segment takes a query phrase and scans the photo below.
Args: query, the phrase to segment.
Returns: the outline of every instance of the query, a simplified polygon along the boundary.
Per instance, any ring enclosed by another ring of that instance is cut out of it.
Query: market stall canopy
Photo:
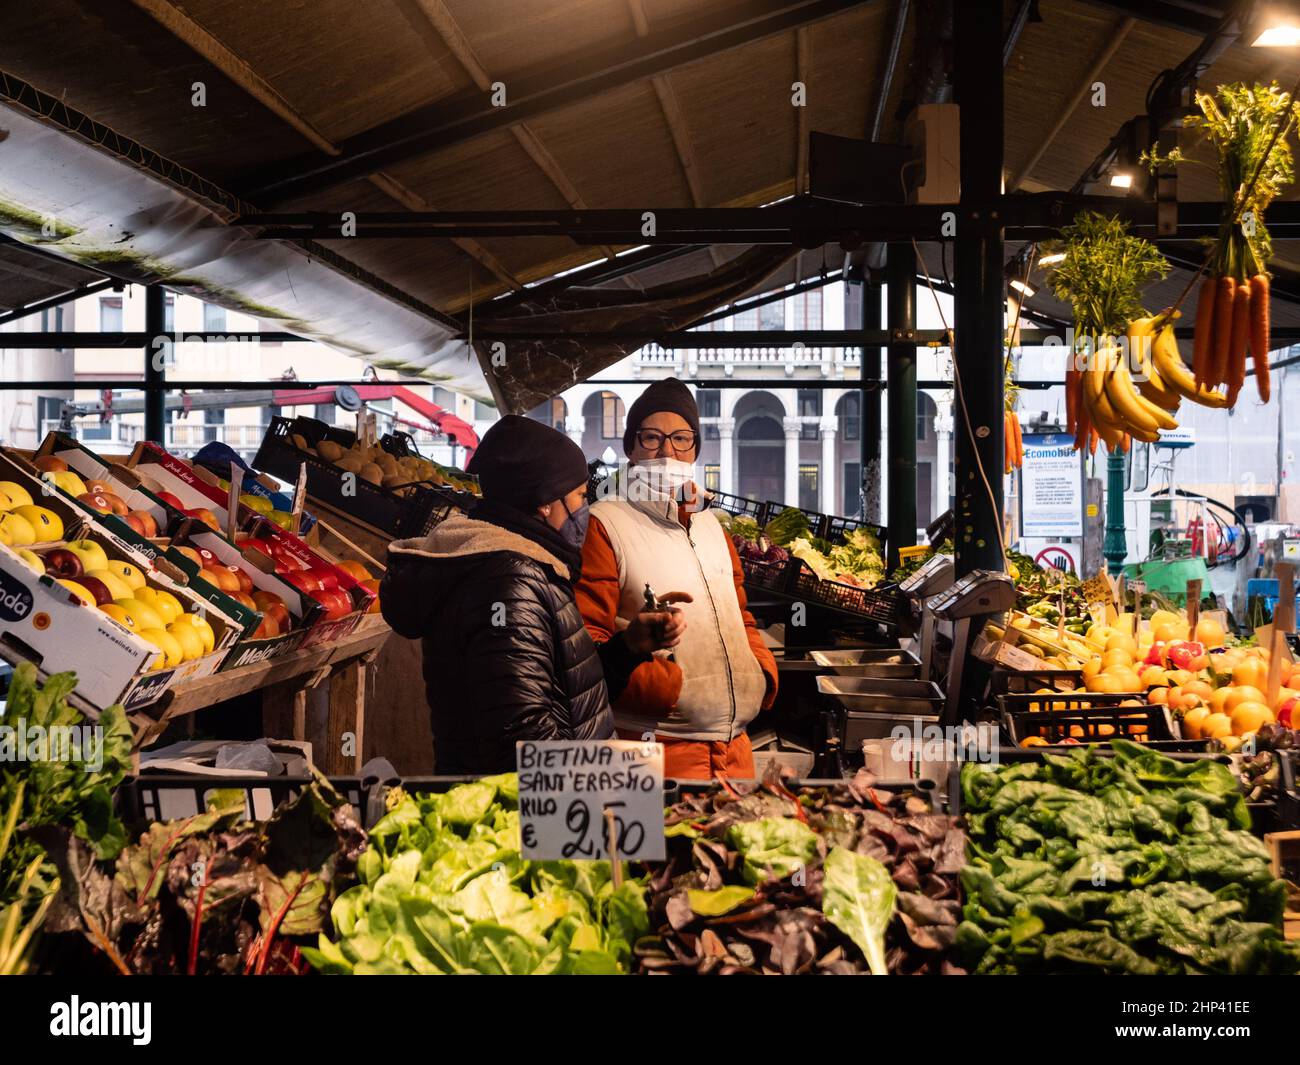
[[[734,243],[643,252],[551,234],[279,241],[227,223],[257,212],[495,211],[762,206],[808,191],[810,133],[899,143],[909,102],[944,96],[943,27],[932,22],[937,4],[919,3],[900,21],[898,0],[579,0],[524,5],[510,0],[319,0],[312,5],[234,4],[215,0],[47,0],[9,11],[0,45],[0,129],[0,230],[22,237],[48,213],[63,227],[45,246],[119,276],[192,286],[207,299],[264,314],[284,329],[317,338],[383,366],[517,409],[594,373],[614,351],[560,344],[544,353],[555,372],[527,390],[524,372],[498,377],[465,343],[470,314],[480,324],[525,301],[524,289],[604,259],[607,278],[583,285],[636,294],[675,282],[708,293],[714,275],[747,251]],[[1193,52],[1230,5],[1220,2],[1147,4],[1042,0],[1006,5],[1006,159],[1009,189],[1070,190],[1129,116],[1144,112],[1152,80]],[[1240,41],[1216,54],[1200,85],[1274,78],[1290,86],[1300,68],[1293,50],[1253,51]],[[809,247],[753,290],[836,269],[844,252]],[[1180,198],[1215,200],[1213,181],[1187,170]],[[1294,241],[1277,241],[1280,267],[1300,269]]]

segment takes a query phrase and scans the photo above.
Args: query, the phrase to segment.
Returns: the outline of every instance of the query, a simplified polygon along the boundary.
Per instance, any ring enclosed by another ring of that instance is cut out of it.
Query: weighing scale
[[[899,591],[909,599],[914,626],[913,631],[919,631],[921,605],[926,599],[949,589],[953,584],[955,577],[954,561],[951,555],[935,554],[899,584]]]
[[[981,631],[988,617],[1013,609],[1018,591],[1008,573],[987,570],[975,570],[956,581],[947,589],[926,599],[923,607],[920,639],[923,677],[931,677],[938,636],[942,635],[950,639],[944,718],[945,724],[959,724],[961,719],[960,706],[963,678],[974,635]]]

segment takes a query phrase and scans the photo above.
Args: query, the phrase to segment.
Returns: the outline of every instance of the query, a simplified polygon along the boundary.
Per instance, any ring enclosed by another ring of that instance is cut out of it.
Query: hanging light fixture
[[[1133,183],[1133,175],[1130,171],[1122,170],[1116,170],[1110,176],[1109,183],[1111,187],[1122,188],[1127,189],[1132,187]]]
[[[1037,261],[1040,267],[1050,266],[1063,261],[1066,257],[1065,252],[1058,252],[1044,256]]]
[[[1258,31],[1251,43],[1252,47],[1295,47],[1300,44],[1300,13],[1294,4],[1275,3],[1268,5],[1258,12],[1255,21]]]

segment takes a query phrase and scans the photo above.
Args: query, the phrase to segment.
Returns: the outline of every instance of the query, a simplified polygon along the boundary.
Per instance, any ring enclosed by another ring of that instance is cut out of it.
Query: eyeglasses
[[[696,446],[697,435],[694,431],[684,430],[668,434],[655,430],[638,430],[634,436],[641,447],[650,451],[657,451],[661,449],[665,439],[669,441],[674,451],[679,453],[692,450]]]

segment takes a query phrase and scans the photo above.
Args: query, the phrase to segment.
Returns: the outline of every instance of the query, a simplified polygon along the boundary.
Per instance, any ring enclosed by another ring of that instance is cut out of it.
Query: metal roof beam
[[[296,159],[267,175],[263,168],[237,184],[251,200],[278,203],[340,184],[417,155],[428,153],[519,121],[775,34],[856,8],[871,0],[745,0],[725,7],[710,6],[706,15],[653,32],[647,37],[569,56],[541,71],[519,73],[506,80],[506,105],[493,107],[490,96],[476,89],[413,111],[341,142],[341,157],[331,158],[315,153]]]

